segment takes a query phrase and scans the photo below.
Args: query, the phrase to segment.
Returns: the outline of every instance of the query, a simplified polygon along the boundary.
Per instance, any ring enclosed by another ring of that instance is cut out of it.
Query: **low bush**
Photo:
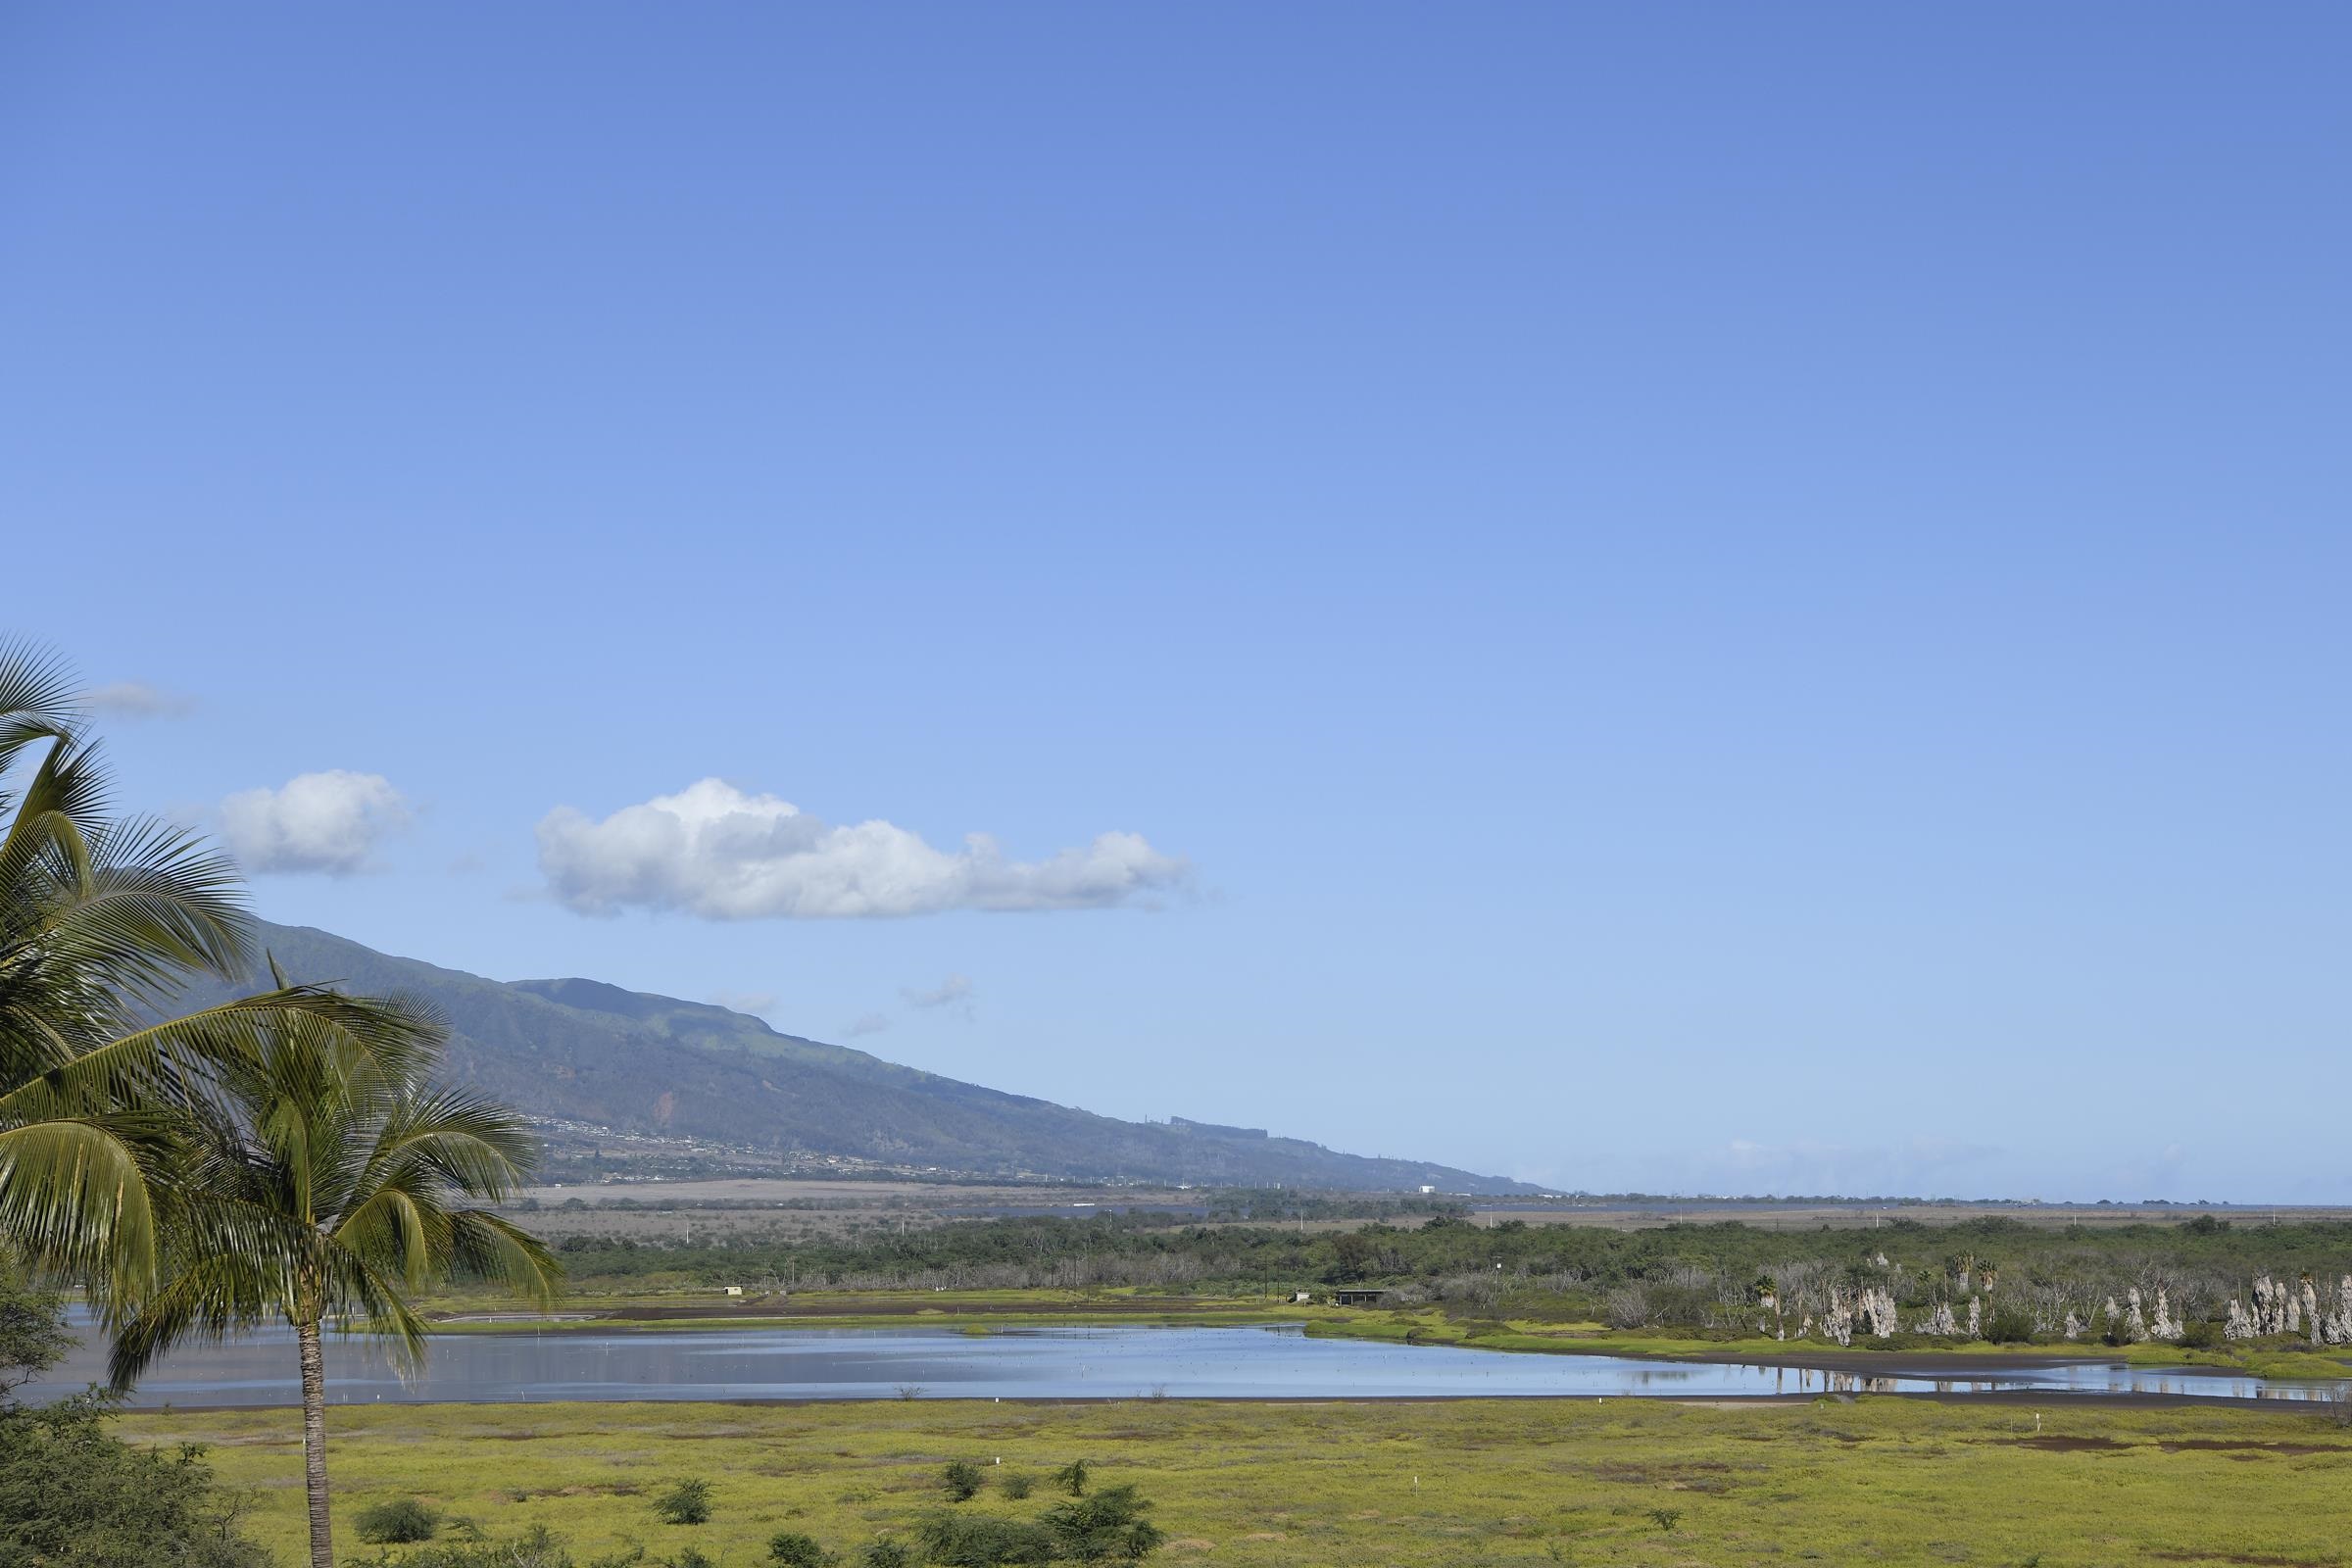
[[[2030,1342],[2036,1330],[2032,1312],[2022,1305],[2003,1304],[1995,1307],[1984,1323],[1983,1333],[1984,1339],[1992,1343],[2019,1344]]]
[[[967,1460],[956,1460],[947,1465],[942,1474],[942,1486],[952,1501],[959,1503],[970,1499],[982,1490],[985,1480],[983,1473],[977,1465]]]
[[[374,1504],[363,1509],[356,1517],[355,1528],[360,1540],[369,1544],[414,1544],[430,1541],[439,1529],[441,1518],[438,1512],[415,1497],[401,1497]]]
[[[1164,1534],[1143,1516],[1152,1505],[1138,1495],[1133,1485],[1105,1488],[1094,1495],[1055,1505],[1046,1513],[1043,1521],[1059,1554],[1073,1560],[1091,1563],[1116,1559],[1141,1560],[1163,1543]]]
[[[1030,1496],[1034,1489],[1034,1478],[1026,1474],[1006,1474],[1000,1483],[1001,1490],[1005,1497],[1016,1500],[1024,1499]]]
[[[860,1550],[858,1556],[858,1568],[913,1568],[914,1554],[907,1544],[893,1538],[884,1537],[868,1543]]]
[[[77,1398],[35,1409],[0,1406],[0,1563],[64,1568],[149,1568],[166,1562],[176,1568],[267,1568],[273,1558],[240,1533],[240,1499],[219,1488],[195,1446],[167,1450],[123,1444],[104,1431],[104,1406]]]
[[[574,1568],[574,1560],[560,1540],[541,1525],[517,1540],[499,1542],[440,1543],[404,1555],[382,1550],[373,1558],[347,1558],[345,1568]],[[624,1568],[643,1559],[641,1552],[631,1556],[592,1560],[587,1568]]]
[[[1030,1522],[983,1515],[943,1513],[931,1517],[918,1526],[918,1538],[926,1561],[944,1568],[1004,1568],[1008,1565],[1044,1564],[1054,1558],[1055,1539],[1046,1528]]]
[[[767,1559],[778,1568],[826,1568],[837,1560],[835,1554],[828,1552],[810,1536],[795,1532],[781,1532],[770,1539]]]
[[[1054,1472],[1053,1480],[1060,1489],[1072,1496],[1082,1495],[1087,1488],[1090,1467],[1087,1459],[1081,1458]]]
[[[654,1511],[662,1522],[677,1525],[700,1525],[711,1518],[713,1486],[705,1478],[688,1478],[678,1482],[655,1500]]]
[[[2184,1324],[2178,1343],[2184,1348],[2212,1349],[2221,1348],[2226,1341],[2222,1325],[2209,1319],[2197,1319]]]

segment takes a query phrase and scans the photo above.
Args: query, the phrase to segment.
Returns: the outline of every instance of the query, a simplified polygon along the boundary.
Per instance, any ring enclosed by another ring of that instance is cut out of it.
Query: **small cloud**
[[[886,1015],[878,1012],[864,1014],[848,1024],[843,1032],[846,1037],[856,1038],[879,1033],[891,1027],[891,1019]]]
[[[709,919],[883,917],[967,909],[1031,911],[1113,906],[1183,885],[1191,871],[1183,858],[1163,855],[1134,832],[1107,832],[1039,861],[1011,860],[989,834],[967,834],[959,851],[942,851],[914,833],[878,818],[848,826],[830,825],[773,795],[751,795],[721,780],[709,777],[681,791],[624,808],[598,821],[567,806],[550,811],[537,826],[540,867],[557,899],[580,913],[612,914],[626,908],[683,910]]]
[[[902,996],[909,1005],[919,1008],[936,1008],[967,1002],[973,995],[973,984],[968,977],[960,974],[952,974],[935,986],[927,988],[906,987],[902,989]]]
[[[195,700],[188,695],[139,681],[117,681],[93,688],[83,694],[82,702],[92,712],[111,717],[133,720],[184,717],[195,710]]]
[[[382,775],[337,769],[299,775],[279,789],[258,788],[231,795],[220,802],[217,813],[224,844],[249,872],[318,872],[342,876],[362,870],[379,842],[407,825],[414,815],[409,803]]]
[[[711,995],[709,1000],[715,1004],[736,1011],[759,1016],[765,1015],[776,1007],[782,1000],[779,994],[771,991],[721,991]]]

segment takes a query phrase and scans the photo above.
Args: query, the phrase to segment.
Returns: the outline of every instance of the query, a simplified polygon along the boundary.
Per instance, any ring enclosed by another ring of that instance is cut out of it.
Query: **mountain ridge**
[[[451,1029],[447,1076],[495,1096],[528,1115],[627,1134],[703,1140],[780,1154],[803,1153],[976,1176],[1385,1190],[1430,1186],[1448,1192],[1491,1194],[1536,1191],[1525,1184],[1431,1162],[1346,1153],[1269,1132],[1175,1117],[1168,1122],[1130,1122],[890,1062],[862,1051],[785,1033],[747,1013],[575,976],[504,982],[417,959],[395,956],[320,929],[257,922],[259,940],[290,979],[341,985],[357,993],[413,995],[437,1008]],[[232,994],[232,987],[192,986],[184,1001],[199,1005]]]

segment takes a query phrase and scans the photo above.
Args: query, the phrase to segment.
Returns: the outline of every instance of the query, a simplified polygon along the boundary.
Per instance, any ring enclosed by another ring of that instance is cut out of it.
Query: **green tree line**
[[[585,1283],[769,1284],[787,1289],[1134,1287],[1243,1294],[1342,1285],[1397,1287],[1406,1302],[1433,1299],[1514,1316],[1548,1318],[1606,1317],[1619,1292],[1644,1288],[1663,1301],[1657,1326],[1701,1328],[1759,1298],[1774,1279],[1799,1275],[1851,1286],[1899,1278],[1907,1304],[1969,1292],[1988,1278],[2009,1295],[2061,1288],[2086,1299],[2163,1285],[2211,1310],[2257,1275],[2331,1277],[2352,1269],[2352,1222],[2238,1225],[2207,1215],[2180,1224],[2046,1227],[1995,1215],[1944,1225],[1906,1220],[1866,1229],[1771,1230],[1737,1222],[1670,1225],[1636,1231],[1508,1220],[1487,1227],[1443,1213],[1417,1228],[1375,1223],[1349,1230],[1307,1232],[1253,1225],[1171,1224],[1147,1215],[1007,1217],[794,1242],[738,1235],[698,1243],[569,1237],[558,1249],[571,1277]]]

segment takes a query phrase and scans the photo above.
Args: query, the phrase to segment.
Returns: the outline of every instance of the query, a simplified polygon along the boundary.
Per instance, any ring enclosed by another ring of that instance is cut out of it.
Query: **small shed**
[[[1339,1306],[1381,1306],[1388,1291],[1380,1288],[1348,1288],[1335,1291],[1330,1298],[1331,1304]]]
[[[1301,1304],[1310,1303],[1312,1299],[1312,1292],[1302,1291],[1294,1291],[1293,1299],[1294,1304]]]

